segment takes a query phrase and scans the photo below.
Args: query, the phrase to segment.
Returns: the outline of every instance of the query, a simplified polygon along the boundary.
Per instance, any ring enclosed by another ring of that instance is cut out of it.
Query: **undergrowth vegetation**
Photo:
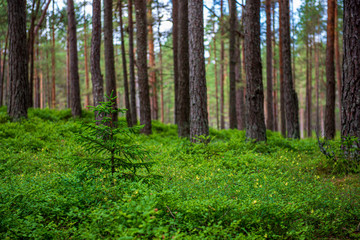
[[[333,172],[331,162],[319,151],[316,139],[294,140],[283,139],[279,133],[268,131],[268,143],[255,143],[246,141],[244,131],[210,129],[210,143],[191,144],[187,139],[178,139],[176,126],[153,122],[153,136],[133,135],[131,140],[150,153],[144,162],[154,162],[149,173],[144,169],[139,169],[136,175],[129,170],[120,170],[112,176],[111,169],[95,164],[90,160],[94,157],[79,140],[82,124],[91,122],[94,115],[84,110],[82,120],[72,120],[70,111],[36,110],[30,108],[29,119],[18,122],[9,122],[5,108],[0,108],[0,239],[167,239],[358,239],[360,235],[355,230],[360,221],[360,174],[339,174]]]

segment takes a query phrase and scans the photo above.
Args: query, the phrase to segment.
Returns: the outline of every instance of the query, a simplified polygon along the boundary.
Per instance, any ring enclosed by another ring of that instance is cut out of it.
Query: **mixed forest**
[[[0,0],[0,239],[360,239],[360,2],[352,0],[75,0]]]

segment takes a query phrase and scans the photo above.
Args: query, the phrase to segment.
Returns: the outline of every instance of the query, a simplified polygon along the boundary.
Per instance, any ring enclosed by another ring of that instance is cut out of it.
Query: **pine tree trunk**
[[[333,139],[335,136],[335,76],[334,53],[334,33],[335,21],[334,17],[335,13],[335,0],[328,0],[328,9],[327,32],[327,36],[326,59],[326,77],[327,81],[326,86],[326,98],[325,121],[325,138],[329,139]]]
[[[55,109],[56,105],[56,77],[55,73],[56,69],[55,54],[55,22],[54,5],[55,1],[53,1],[53,9],[52,32],[52,50],[51,48],[52,54],[52,60],[51,58],[52,64],[52,79],[51,98],[51,108],[54,109]]]
[[[277,89],[277,70],[276,65],[277,65],[275,53],[276,40],[275,33],[275,8],[276,2],[273,2],[273,22],[272,20],[273,26],[272,33],[273,49],[272,54],[273,52],[273,103],[274,123],[274,131],[278,131],[278,108]]]
[[[128,42],[129,40],[129,63],[130,91],[130,105],[132,121],[132,124],[135,125],[137,124],[137,115],[136,94],[135,73],[135,61],[134,52],[133,25],[133,4],[132,0],[128,0],[128,31],[129,37]]]
[[[178,83],[178,137],[190,137],[190,106],[189,83],[189,53],[188,30],[188,2],[182,0],[178,2],[178,21],[178,32],[178,67],[179,74]]]
[[[66,83],[67,101],[67,108],[70,108],[71,106],[71,95],[70,78],[70,50],[69,33],[69,29],[67,29],[67,56],[66,60],[67,64],[67,76]]]
[[[174,94],[175,98],[174,103],[175,106],[174,111],[175,124],[178,124],[178,101],[179,103],[178,96],[178,82],[179,74],[178,65],[179,67],[178,60],[178,21],[179,23],[178,16],[178,0],[174,0],[172,1],[173,7],[172,12],[173,26],[172,33],[173,49],[173,53],[174,83]]]
[[[344,0],[344,52],[343,75],[341,112],[342,128],[341,133],[342,137],[354,136],[360,139],[360,73],[359,69],[360,63],[360,24],[359,26],[360,18],[360,2],[358,1]],[[359,142],[357,147],[360,147]]]
[[[35,81],[34,90],[34,108],[39,108],[40,106],[40,82],[39,71],[38,67],[39,66],[34,66],[34,76]],[[36,46],[34,46],[35,53],[34,54],[34,65],[35,65],[35,60],[38,61],[39,61],[39,36],[36,36]]]
[[[148,34],[149,56],[149,77],[150,91],[150,95],[151,115],[153,120],[157,120],[158,118],[158,108],[157,87],[157,79],[155,66],[155,56],[154,41],[153,26],[152,28],[153,22],[152,11],[151,6],[152,0],[147,0],[147,4],[148,6],[147,10],[148,28]]]
[[[87,24],[85,8],[84,9],[84,55],[85,73],[85,87],[86,91],[85,100],[85,108],[89,108],[87,107],[90,105],[90,101],[89,84],[89,76],[88,63],[88,59],[87,40]]]
[[[126,113],[126,117],[127,123],[129,127],[132,127],[131,107],[130,104],[129,96],[128,77],[127,71],[126,56],[125,46],[124,33],[122,17],[122,5],[121,0],[119,0],[118,5],[119,3],[119,13],[121,40],[121,45],[122,57],[124,85],[125,96],[125,108],[128,109]]]
[[[229,41],[230,71],[230,77],[229,81],[230,81],[229,104],[229,125],[231,129],[236,129],[237,127],[236,101],[236,65],[237,61],[236,50],[236,37],[237,31],[236,26],[237,17],[236,4],[236,0],[230,0],[229,3],[231,3],[230,8],[230,37]]]
[[[7,90],[4,87],[5,79],[5,73],[6,59],[8,44],[9,30],[8,28],[5,40],[5,44],[4,53],[2,64],[2,69],[0,79],[0,106],[4,105],[3,104],[3,100],[5,96],[4,91],[4,89]]]
[[[342,83],[341,74],[341,70],[342,72],[341,65],[340,55],[339,46],[339,36],[338,11],[337,0],[335,0],[335,31],[334,35],[335,39],[334,40],[335,47],[335,51],[336,71],[336,76],[338,92],[338,108],[340,111],[339,118],[340,121],[339,122],[341,126],[341,98],[342,100],[341,91],[341,81]]]
[[[220,126],[219,123],[219,106],[218,89],[218,81],[217,64],[217,58],[216,41],[215,24],[215,22],[213,22],[213,30],[214,34],[215,34],[213,39],[214,45],[214,66],[215,84],[215,90],[216,110],[216,124],[218,131]]]
[[[101,72],[100,64],[101,40],[101,0],[93,0],[92,28],[91,51],[90,63],[91,73],[92,86],[93,98],[93,106],[99,106],[100,102],[104,102],[104,98],[103,79]],[[102,116],[97,116],[97,113],[95,113],[96,120],[100,120]]]
[[[285,101],[284,82],[284,78],[283,59],[283,41],[282,36],[283,28],[281,19],[282,11],[282,7],[281,0],[279,0],[279,61],[280,81],[280,128],[281,132],[284,137],[286,136],[286,128],[285,109]]]
[[[105,72],[106,92],[107,96],[117,97],[116,86],[115,64],[114,55],[113,32],[113,20],[112,7],[113,0],[104,0],[104,40],[105,62]],[[118,114],[111,114],[113,123],[117,122],[118,118]],[[116,109],[118,104],[114,100],[113,104],[113,108]]]
[[[319,82],[320,84],[319,75],[319,53],[318,44],[315,42],[314,41],[315,47],[315,78],[316,84],[315,88],[316,94],[316,134],[319,135],[320,127],[320,118],[319,113],[320,115],[319,108],[319,87],[320,89]]]
[[[189,0],[189,43],[190,75],[190,120],[191,118],[190,127],[190,137],[193,142],[199,141],[195,138],[201,135],[205,136],[209,135],[208,116],[207,107],[207,98],[206,77],[205,70],[204,47],[204,38],[203,15],[203,2],[198,0]]]
[[[292,72],[291,61],[291,54],[290,31],[289,4],[289,0],[281,0],[281,8],[282,40],[283,69],[284,87],[285,108],[286,120],[287,137],[289,138],[300,139],[298,104],[298,100],[297,95],[293,86]]]
[[[26,29],[26,0],[8,0],[8,12],[9,34],[9,75],[10,79],[8,112],[9,115],[12,119],[17,120],[23,117],[27,117],[28,84],[27,59]]]
[[[240,131],[245,129],[245,109],[244,92],[243,75],[242,70],[241,57],[241,53],[240,49],[241,41],[239,36],[237,36],[236,39],[236,66],[235,70],[236,76],[237,89],[236,96],[237,116],[237,127]],[[237,18],[236,23],[236,28],[239,32],[239,22]]]
[[[271,36],[272,38],[271,29],[271,0],[266,0],[266,27],[267,25],[266,32],[266,56],[267,82],[267,120],[266,125],[268,130],[274,130],[274,122],[273,103],[273,87],[272,70],[273,66],[272,65],[272,41]]]
[[[266,141],[266,129],[264,115],[264,99],[262,77],[261,55],[260,50],[260,0],[247,0],[246,3],[245,28],[245,47],[246,69],[246,79],[247,83],[246,88],[246,109],[247,113],[246,126],[246,137],[258,141]]]
[[[220,50],[220,77],[221,75],[220,82],[220,121],[221,129],[225,129],[224,102],[224,92],[225,72],[225,54],[224,37],[225,33],[224,29],[223,10],[223,0],[221,0],[220,3],[220,9],[221,13],[220,22],[220,30],[221,34],[220,45],[221,43]]]
[[[147,25],[146,4],[146,0],[135,0],[136,24],[137,30],[136,34],[137,38],[137,56],[138,76],[139,86],[140,108],[140,124],[145,126],[144,127],[141,132],[145,134],[152,134],[151,121],[151,112],[150,105],[149,86],[148,82],[147,61]]]
[[[69,55],[70,77],[70,81],[71,101],[70,99],[71,105],[71,109],[73,117],[81,117],[81,111],[80,88],[79,80],[78,65],[77,43],[76,28],[76,21],[74,8],[74,4],[73,0],[68,0],[68,18],[69,40]]]

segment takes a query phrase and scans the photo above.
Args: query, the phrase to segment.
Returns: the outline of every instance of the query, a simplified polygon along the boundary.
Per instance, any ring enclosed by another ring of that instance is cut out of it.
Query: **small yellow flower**
[[[286,187],[288,184],[288,182],[286,182],[285,185]]]
[[[257,202],[257,200],[255,200],[251,203],[254,204],[258,203]]]

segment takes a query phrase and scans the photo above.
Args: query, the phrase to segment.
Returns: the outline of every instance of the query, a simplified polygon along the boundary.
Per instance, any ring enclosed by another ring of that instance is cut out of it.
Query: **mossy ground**
[[[140,171],[138,176],[121,171],[113,177],[108,168],[101,168],[90,162],[92,158],[81,146],[77,139],[82,121],[91,122],[92,113],[84,111],[84,119],[72,120],[70,111],[30,110],[29,119],[16,123],[9,122],[4,108],[0,108],[0,239],[7,239],[171,239],[359,239],[360,235],[354,232],[360,221],[360,178],[358,174],[333,175],[325,157],[319,152],[316,139],[294,140],[283,139],[278,133],[267,131],[268,142],[257,144],[245,141],[245,132],[235,130],[211,130],[211,142],[207,144],[193,144],[186,140],[177,138],[176,126],[153,122],[153,136],[137,136],[136,141],[152,153],[150,161],[156,162],[150,173]]]

